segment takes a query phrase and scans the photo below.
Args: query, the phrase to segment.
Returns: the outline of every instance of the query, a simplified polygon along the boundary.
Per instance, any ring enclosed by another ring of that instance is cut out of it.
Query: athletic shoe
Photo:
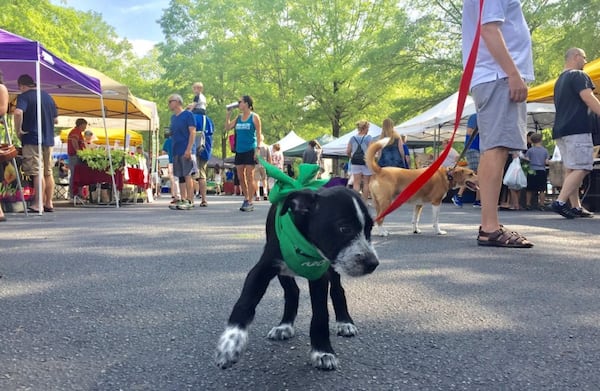
[[[454,195],[452,198],[452,201],[455,206],[459,208],[461,208],[463,207],[463,203],[461,199],[458,195]]]
[[[254,211],[254,207],[253,203],[248,203],[247,207],[245,211]]]
[[[241,207],[238,209],[241,211],[246,211],[246,209],[248,206],[248,201],[244,199],[244,200]]]
[[[575,217],[586,218],[590,218],[594,217],[594,213],[593,213],[589,211],[584,208],[579,209],[577,208],[572,208],[571,211],[577,216]]]
[[[169,203],[169,209],[174,210],[178,209],[177,207],[181,202],[181,200],[172,199],[174,200]]]
[[[193,205],[189,200],[182,200],[181,202],[177,204],[177,209],[180,210],[188,210],[192,209]]]
[[[555,212],[568,219],[572,219],[579,216],[565,203],[561,205],[558,201],[554,201],[551,205],[552,210]]]
[[[473,202],[473,207],[476,208],[481,208],[481,202],[478,200],[477,200]]]

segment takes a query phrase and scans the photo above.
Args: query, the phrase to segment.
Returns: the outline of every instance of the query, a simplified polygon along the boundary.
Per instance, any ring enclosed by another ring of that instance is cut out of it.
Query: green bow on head
[[[272,203],[277,205],[277,211],[275,215],[275,228],[284,261],[293,272],[310,280],[318,279],[326,272],[331,262],[324,258],[316,247],[301,234],[294,223],[292,214],[288,211],[281,215],[282,202],[286,196],[295,191],[306,189],[317,190],[327,183],[328,179],[314,179],[319,171],[319,166],[315,164],[301,164],[299,168],[300,172],[298,179],[291,178],[276,167],[259,157],[259,162],[265,167],[267,175],[277,180],[269,193],[269,198]]]
[[[269,193],[269,199],[271,203],[275,204],[283,200],[290,192],[306,189],[317,190],[323,186],[328,182],[328,179],[315,179],[315,178],[319,171],[320,167],[316,164],[308,164],[304,163],[300,164],[298,178],[296,179],[290,177],[275,166],[268,163],[261,156],[257,159],[265,168],[267,175],[275,179],[276,181]]]

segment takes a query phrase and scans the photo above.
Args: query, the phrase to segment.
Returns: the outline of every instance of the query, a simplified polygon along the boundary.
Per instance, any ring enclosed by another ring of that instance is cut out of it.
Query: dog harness
[[[288,268],[298,275],[314,281],[319,278],[326,272],[330,265],[330,261],[323,256],[317,248],[302,235],[296,226],[291,212],[281,213],[283,206],[282,202],[286,196],[295,191],[306,189],[316,190],[323,186],[329,180],[325,179],[314,179],[320,167],[315,164],[300,164],[298,179],[293,179],[274,166],[259,157],[259,161],[265,168],[267,175],[277,180],[269,193],[269,201],[277,206],[275,217],[275,229],[283,259]]]

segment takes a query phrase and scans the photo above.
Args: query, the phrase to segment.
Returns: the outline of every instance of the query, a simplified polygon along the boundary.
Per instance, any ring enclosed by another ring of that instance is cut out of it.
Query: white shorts
[[[351,173],[352,175],[356,175],[361,174],[365,176],[370,176],[373,174],[372,173],[368,168],[366,165],[356,165],[352,164],[351,167]]]

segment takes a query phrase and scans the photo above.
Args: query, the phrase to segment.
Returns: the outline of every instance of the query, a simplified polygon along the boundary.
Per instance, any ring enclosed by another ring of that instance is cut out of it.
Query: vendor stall
[[[104,183],[112,183],[111,176],[104,171],[92,169],[85,164],[77,164],[73,174],[73,194],[79,194],[80,188],[86,185],[94,185]],[[116,188],[120,193],[123,189],[123,184],[129,184],[133,185],[146,189],[148,184],[147,177],[145,174],[143,169],[128,167],[126,176],[123,169],[117,170],[114,175]]]

